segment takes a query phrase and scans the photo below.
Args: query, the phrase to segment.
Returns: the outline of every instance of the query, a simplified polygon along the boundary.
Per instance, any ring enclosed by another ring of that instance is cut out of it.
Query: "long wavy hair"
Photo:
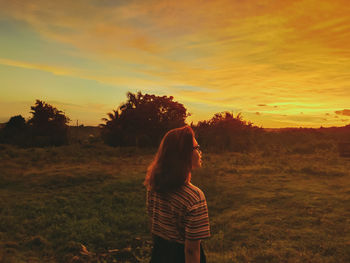
[[[167,132],[163,138],[154,159],[148,168],[144,184],[149,189],[158,192],[168,192],[176,189],[187,183],[189,183],[191,178],[192,161],[194,132],[190,126],[184,126],[184,127],[173,129]]]

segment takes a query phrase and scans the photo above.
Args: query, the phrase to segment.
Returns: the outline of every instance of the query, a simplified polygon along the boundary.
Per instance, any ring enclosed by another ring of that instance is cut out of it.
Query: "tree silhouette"
[[[254,137],[258,131],[262,131],[262,129],[255,126],[250,122],[245,121],[239,112],[236,116],[229,112],[223,112],[221,113],[216,113],[210,120],[206,121],[201,121],[193,127],[198,137],[198,140],[203,147],[216,150],[228,150],[242,152],[250,150],[253,144],[255,138]]]
[[[4,143],[6,143],[18,145],[22,145],[26,140],[25,136],[26,136],[27,131],[27,127],[25,119],[21,115],[17,115],[10,118],[3,128],[0,133],[0,141]]]
[[[57,145],[55,146],[66,144],[68,141],[68,127],[69,119],[63,112],[52,106],[40,100],[36,100],[35,106],[31,106],[31,110],[32,118],[29,119],[28,123],[31,133],[34,145],[40,146],[53,145]]]
[[[12,117],[11,117],[7,123],[5,125],[4,129],[6,129],[10,130],[15,133],[23,131],[26,127],[26,122],[23,116],[21,115],[17,115]]]
[[[101,132],[104,142],[113,146],[139,146],[144,147],[157,145],[164,134],[169,130],[173,128],[180,127],[185,125],[185,120],[189,115],[186,109],[183,105],[173,100],[173,97],[150,95],[139,92],[135,94],[128,91],[127,96],[127,101],[119,106],[117,109],[112,112],[107,114],[108,118],[101,119],[106,123],[100,125],[102,132]]]

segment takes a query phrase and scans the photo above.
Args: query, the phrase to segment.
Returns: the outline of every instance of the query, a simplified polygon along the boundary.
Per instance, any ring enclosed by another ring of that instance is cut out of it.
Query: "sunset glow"
[[[192,115],[187,122],[209,119],[217,112],[228,111],[242,114],[244,119],[264,127],[298,127],[343,126],[350,123],[350,9],[349,2],[344,0],[262,1],[223,0],[207,1],[155,1],[151,0],[119,1],[108,0],[68,1],[20,1],[0,0],[0,122],[6,122],[11,116],[21,114],[25,117],[29,117],[30,106],[39,98],[66,112],[75,125],[76,120],[86,125],[98,125],[105,116],[125,100],[127,91],[173,96],[186,107]]]

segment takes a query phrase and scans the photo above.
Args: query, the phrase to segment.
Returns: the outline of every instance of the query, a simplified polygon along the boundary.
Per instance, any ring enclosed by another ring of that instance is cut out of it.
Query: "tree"
[[[22,132],[26,127],[26,122],[23,116],[21,115],[17,115],[12,117],[11,117],[7,123],[6,123],[4,128],[10,130],[15,133],[20,132]]]
[[[242,116],[240,113],[235,116],[229,112],[222,112],[214,115],[210,120],[206,121],[200,121],[197,125],[193,126],[199,141],[201,145],[207,148],[217,150],[228,150],[242,152],[250,150],[252,148],[256,133],[258,131],[263,130],[253,125],[251,122],[243,120]]]
[[[0,136],[0,141],[4,143],[6,143],[18,145],[22,145],[26,140],[27,127],[25,119],[21,115],[18,115],[11,117],[2,130],[1,129]]]
[[[30,130],[32,138],[32,143],[37,146],[42,146],[53,145],[57,146],[65,144],[68,142],[68,124],[70,120],[63,112],[52,106],[40,100],[36,100],[35,105],[31,107],[32,118],[29,119],[28,123]]]
[[[102,132],[101,132],[104,142],[113,146],[139,146],[143,147],[150,146],[154,146],[158,145],[161,139],[166,132],[171,129],[183,126],[185,125],[185,121],[189,114],[183,105],[173,100],[173,97],[150,95],[139,92],[135,94],[128,92],[127,95],[127,101],[123,103],[115,110],[112,113],[108,113],[108,118],[101,119],[106,123],[100,125]]]

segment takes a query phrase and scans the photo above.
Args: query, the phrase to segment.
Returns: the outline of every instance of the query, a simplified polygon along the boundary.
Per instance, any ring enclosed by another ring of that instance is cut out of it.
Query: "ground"
[[[145,190],[142,184],[148,166],[155,151],[132,148],[112,148],[96,142],[58,147],[21,149],[6,145],[0,145],[0,261],[9,262],[148,262],[151,246],[145,204]],[[315,152],[297,153],[282,151],[257,151],[250,153],[235,153],[229,152],[203,153],[203,167],[192,174],[193,182],[205,192],[208,203],[212,237],[203,242],[209,262],[350,262],[350,160],[339,156],[335,150],[326,149]],[[88,253],[82,254],[82,244]]]

